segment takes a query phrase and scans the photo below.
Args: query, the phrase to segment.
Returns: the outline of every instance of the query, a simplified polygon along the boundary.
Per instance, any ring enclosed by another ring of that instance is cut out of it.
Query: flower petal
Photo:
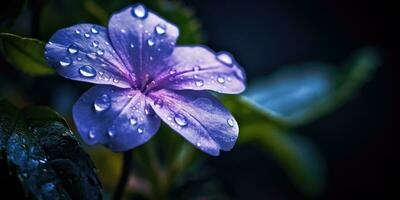
[[[237,64],[229,53],[225,52],[215,53],[206,47],[199,46],[188,47],[176,47],[167,64],[170,70],[159,77],[155,82],[159,85],[166,85],[163,83],[168,82],[165,87],[176,90],[183,90],[187,89],[194,90],[213,90],[221,93],[234,94],[241,93],[245,88],[245,82],[246,78],[243,69]]]
[[[165,67],[164,63],[164,59],[170,56],[175,46],[176,40],[179,34],[178,28],[174,25],[166,21],[147,9],[143,4],[138,3],[123,9],[112,16],[108,25],[109,35],[113,45],[125,64],[132,73],[136,74],[139,84],[144,84],[140,82],[143,80],[153,79]]]
[[[237,123],[231,114],[227,110],[216,98],[204,91],[198,91],[182,90],[178,91],[166,90],[160,90],[149,94],[150,98],[153,100],[152,107],[159,117],[173,129],[195,146],[201,150],[211,155],[219,155],[219,150],[229,151],[234,145],[238,136],[238,131],[239,131]]]
[[[73,117],[78,131],[86,143],[91,144],[100,143],[115,151],[124,151],[133,148],[146,142],[159,130],[160,121],[154,113],[150,106],[146,104],[146,97],[141,93],[136,90],[130,89],[123,89],[112,86],[99,85],[92,88],[83,94],[73,107]]]
[[[55,67],[59,74],[67,78],[80,81],[102,84],[114,85],[118,87],[125,88],[129,87],[129,77],[128,72],[110,44],[107,34],[106,28],[97,25],[89,24],[78,24],[58,31],[54,34],[46,45],[45,50],[45,57],[50,66]]]

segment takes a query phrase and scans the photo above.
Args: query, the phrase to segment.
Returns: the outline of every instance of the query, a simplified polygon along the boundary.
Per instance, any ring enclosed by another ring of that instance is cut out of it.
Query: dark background
[[[395,5],[384,1],[358,0],[349,1],[345,0],[257,0],[236,1],[230,0],[185,0],[185,4],[194,10],[196,16],[202,23],[202,27],[206,37],[206,44],[216,51],[229,50],[246,70],[250,81],[258,76],[267,75],[282,66],[299,64],[311,61],[321,61],[336,64],[340,64],[359,48],[370,46],[378,47],[383,54],[383,64],[377,71],[376,75],[351,100],[334,112],[310,124],[299,128],[297,132],[310,139],[321,152],[327,163],[327,183],[324,191],[317,199],[386,199],[396,194],[395,178],[398,167],[395,162],[398,158],[395,137],[398,133],[394,128],[395,117],[395,95],[399,91],[395,84],[396,70],[399,62],[395,56],[398,51],[398,38],[399,34],[395,31],[398,27],[398,21],[395,25]],[[302,199],[307,198],[293,185],[279,165],[266,154],[249,145],[235,148],[217,159],[212,159],[208,164],[214,171],[213,175],[219,180],[223,180],[223,190],[238,199]],[[11,69],[4,69],[3,73],[10,74],[10,79],[19,75]],[[38,99],[33,101],[43,104],[50,104],[46,100]],[[69,98],[76,99],[80,94],[73,94]],[[0,180],[3,184],[7,184],[7,180]],[[8,192],[21,194],[22,191]],[[18,188],[10,185],[5,188]],[[0,64],[5,63],[0,58]]]
[[[395,96],[398,92],[395,81],[397,63],[398,43],[396,44],[399,34],[395,31],[399,25],[394,23],[396,5],[384,1],[346,0],[301,0],[269,0],[265,1],[249,0],[244,1],[212,0],[189,0],[186,4],[192,7],[201,22],[207,37],[207,44],[216,50],[229,49],[245,68],[250,79],[262,75],[266,75],[283,65],[299,64],[310,61],[320,61],[340,64],[357,49],[366,46],[376,46],[382,51],[384,63],[373,78],[348,102],[333,113],[297,130],[314,142],[321,151],[327,163],[327,185],[320,199],[382,199],[399,196],[395,187],[395,172],[399,169],[394,162],[398,160],[395,136],[399,133],[394,130],[395,112]],[[224,162],[213,162],[217,169],[216,175],[223,177],[239,199],[301,199],[306,198],[286,179],[283,171],[268,157],[249,146],[236,148],[230,153],[223,156]],[[255,170],[254,165],[260,166]]]

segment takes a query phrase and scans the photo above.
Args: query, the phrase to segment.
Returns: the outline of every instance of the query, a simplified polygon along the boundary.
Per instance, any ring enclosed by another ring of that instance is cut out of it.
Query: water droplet
[[[105,43],[108,47],[110,44],[106,41],[105,42]]]
[[[91,59],[96,59],[97,58],[96,53],[92,52],[91,53],[87,53],[86,56]]]
[[[96,99],[94,103],[94,107],[96,111],[101,112],[106,110],[110,108],[111,104],[111,100],[109,96],[107,94],[103,94],[103,95],[97,98]]]
[[[196,144],[199,148],[201,145],[201,143],[197,142]]]
[[[99,46],[99,42],[97,41],[93,41],[92,44],[93,47],[97,48]]]
[[[97,52],[97,54],[101,56],[102,55],[104,55],[104,50],[102,49],[98,49]]]
[[[90,130],[88,135],[89,139],[94,139],[95,137],[94,131],[92,130]]]
[[[113,80],[114,83],[119,83],[119,79],[115,78]]]
[[[233,61],[232,60],[231,56],[225,53],[219,53],[221,54],[217,55],[217,59],[226,64],[231,65]]]
[[[129,119],[129,123],[133,126],[135,126],[138,122],[136,117],[132,117]]]
[[[112,127],[111,129],[109,129],[107,133],[109,137],[113,137],[115,134],[115,133]]]
[[[140,18],[144,18],[146,16],[147,12],[146,8],[142,5],[139,5],[134,8],[133,9],[133,13],[136,17]]]
[[[233,119],[229,118],[227,121],[228,125],[231,127],[235,126],[233,125],[235,124]]]
[[[193,69],[193,71],[198,72],[196,71],[200,71],[201,67],[200,69],[200,66],[195,66]]]
[[[96,74],[96,70],[90,66],[89,65],[86,65],[82,66],[79,70],[79,72],[82,76],[90,78],[94,77]]]
[[[138,127],[137,130],[138,133],[140,134],[144,132],[144,128],[142,127]]]
[[[150,55],[149,60],[153,60],[153,57],[151,56]]]
[[[187,120],[185,116],[179,113],[174,116],[174,120],[178,125],[182,127],[187,125],[188,124]]]
[[[71,59],[69,57],[65,57],[63,58],[59,61],[59,62],[61,66],[65,67],[71,65],[72,63]]]
[[[202,87],[204,85],[204,81],[200,80],[197,80],[195,83],[196,86],[198,87]]]
[[[166,32],[166,26],[162,24],[159,24],[155,26],[155,32],[159,35],[165,34]]]
[[[90,38],[90,34],[86,33],[84,35],[85,38]]]
[[[91,30],[92,33],[95,34],[99,33],[99,32],[96,27],[92,27]]]
[[[75,31],[76,34],[80,34],[82,32],[78,29],[76,30]]]
[[[235,73],[235,74],[240,80],[244,80],[244,76],[242,71],[241,70],[237,70]]]
[[[133,48],[134,48],[134,44],[130,44],[130,47]]]
[[[70,54],[74,54],[78,52],[78,47],[75,45],[73,44],[69,46],[68,49],[67,49]]]
[[[147,43],[149,46],[153,46],[155,44],[153,40],[151,38],[147,40]]]
[[[77,57],[77,60],[80,61],[83,59],[81,57]]]
[[[158,98],[159,99],[157,99],[152,103],[158,108],[162,108],[163,106],[163,100]]]
[[[173,69],[169,71],[169,75],[170,73],[171,75],[176,73],[177,71]]]
[[[145,114],[148,115],[153,115],[154,114],[154,110],[152,109],[150,105],[146,105],[144,109]]]
[[[124,29],[119,30],[122,32],[120,33],[126,33],[126,30]]]
[[[224,77],[219,76],[217,79],[218,83],[222,84],[226,82],[225,81]]]

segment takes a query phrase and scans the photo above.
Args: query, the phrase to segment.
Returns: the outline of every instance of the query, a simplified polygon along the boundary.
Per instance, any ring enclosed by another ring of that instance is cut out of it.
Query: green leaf
[[[54,73],[54,69],[48,66],[45,61],[44,56],[44,42],[35,39],[29,38],[24,38],[13,34],[7,33],[0,33],[0,51],[3,55],[6,60],[16,68],[28,74],[33,75],[48,75]]]
[[[327,113],[332,111],[350,98],[370,77],[380,64],[379,53],[374,48],[367,48],[361,50],[351,57],[345,66],[341,68],[336,68],[326,64],[318,63],[311,63],[293,67],[286,67],[278,71],[269,77],[256,81],[250,85],[244,95],[244,99],[263,112],[268,117],[289,125],[300,125],[311,121]]]
[[[5,101],[0,101],[0,153],[6,156],[1,159],[6,158],[9,164],[9,169],[17,172],[20,180],[28,195],[38,199],[102,199],[101,184],[98,179],[96,174],[94,165],[87,154],[80,147],[78,142],[62,117],[47,107],[31,107],[19,110],[9,103]]]
[[[318,150],[307,139],[292,133],[288,127],[271,118],[266,117],[264,113],[257,108],[248,103],[244,98],[240,97],[224,96],[221,99],[235,117],[238,122],[240,129],[238,145],[246,143],[254,143],[259,146],[269,155],[274,158],[277,162],[285,171],[299,189],[309,196],[316,196],[321,192],[324,186],[325,175],[324,172],[325,168],[324,161],[322,160]]]

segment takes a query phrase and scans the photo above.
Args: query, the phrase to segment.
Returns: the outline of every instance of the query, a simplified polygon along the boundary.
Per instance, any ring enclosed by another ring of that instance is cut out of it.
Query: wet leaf
[[[30,75],[48,75],[54,73],[54,69],[48,66],[45,61],[44,56],[44,42],[34,39],[21,37],[13,34],[7,33],[0,33],[0,51],[6,60],[11,64],[17,69],[22,71]]]
[[[19,110],[9,103],[5,101],[0,101],[0,153],[5,155],[11,170],[15,170],[18,174],[20,180],[28,195],[38,199],[101,199],[101,184],[97,177],[94,165],[89,156],[80,147],[78,142],[62,117],[47,107],[31,107]]]

